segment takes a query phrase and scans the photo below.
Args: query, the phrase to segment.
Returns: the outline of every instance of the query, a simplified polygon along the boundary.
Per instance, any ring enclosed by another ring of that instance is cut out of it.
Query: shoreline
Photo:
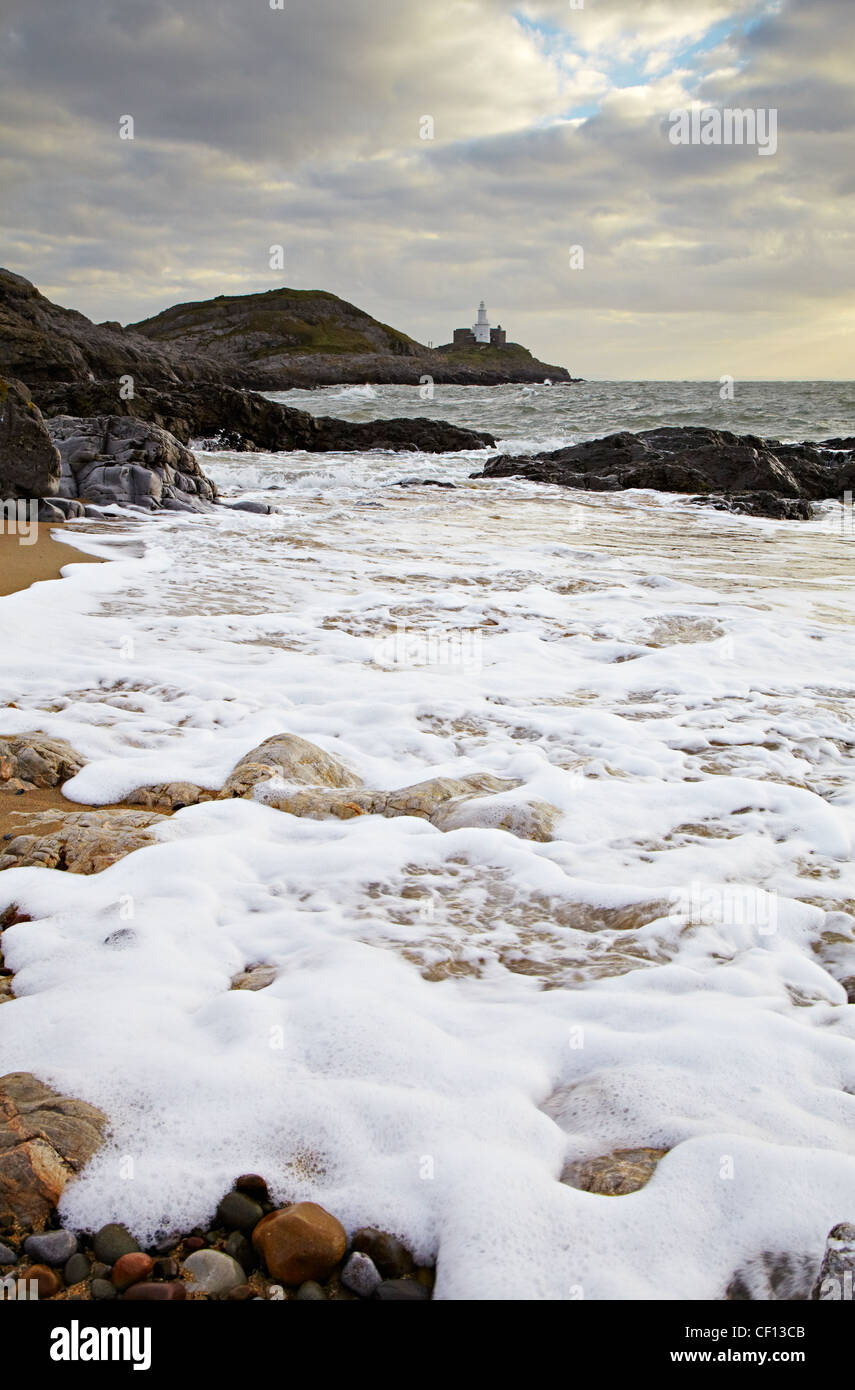
[[[67,543],[55,540],[51,533],[58,524],[51,522],[46,525],[42,522],[34,544],[22,543],[22,538],[4,531],[0,533],[0,598],[24,591],[36,583],[63,578],[61,570],[69,564],[84,563],[104,563],[101,558],[86,553]]]

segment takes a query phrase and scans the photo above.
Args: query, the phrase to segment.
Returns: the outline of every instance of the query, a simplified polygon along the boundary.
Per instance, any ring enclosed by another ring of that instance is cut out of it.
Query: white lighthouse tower
[[[475,338],[475,342],[489,344],[491,340],[490,333],[490,326],[487,316],[485,303],[482,299],[479,306],[478,311],[477,321],[472,330]]]

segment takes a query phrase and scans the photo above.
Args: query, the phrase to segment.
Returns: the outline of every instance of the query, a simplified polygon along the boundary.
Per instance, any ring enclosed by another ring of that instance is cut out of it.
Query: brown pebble
[[[270,1201],[269,1191],[265,1179],[258,1174],[246,1174],[239,1177],[234,1184],[234,1189],[262,1203]]]
[[[202,1237],[194,1236],[189,1236],[184,1243],[184,1248],[187,1253],[191,1253],[206,1248],[206,1242]]]
[[[150,1256],[142,1252],[132,1252],[120,1257],[112,1267],[111,1279],[114,1286],[120,1291],[124,1290],[148,1277],[154,1268],[154,1261]]]
[[[60,1275],[54,1270],[45,1265],[33,1265],[26,1269],[15,1273],[28,1281],[34,1280],[37,1282],[39,1299],[50,1298],[57,1294],[64,1286]]]
[[[310,1280],[322,1280],[328,1277],[345,1254],[347,1240],[344,1228],[336,1218],[315,1203],[303,1202],[274,1212],[262,1218],[253,1231],[251,1242],[263,1259],[271,1277],[282,1284],[297,1285]]]
[[[165,1282],[163,1283],[139,1283],[133,1285],[124,1292],[124,1299],[131,1301],[173,1301],[186,1299],[186,1293],[185,1286],[179,1282]]]
[[[231,1289],[225,1296],[228,1301],[244,1301],[253,1298],[256,1292],[250,1284],[242,1284]]]

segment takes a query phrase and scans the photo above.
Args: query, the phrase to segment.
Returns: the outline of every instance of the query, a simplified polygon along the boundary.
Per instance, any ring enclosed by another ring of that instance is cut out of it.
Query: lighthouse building
[[[453,340],[455,344],[481,344],[499,346],[506,344],[506,333],[499,324],[497,328],[492,328],[487,317],[486,303],[482,300],[477,311],[477,320],[471,329],[463,328],[454,330]]]

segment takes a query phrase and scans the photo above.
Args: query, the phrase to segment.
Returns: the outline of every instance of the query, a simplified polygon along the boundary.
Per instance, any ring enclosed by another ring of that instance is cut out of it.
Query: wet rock
[[[84,762],[65,740],[51,738],[37,732],[29,734],[0,736],[0,788],[15,781],[17,789],[45,788],[59,786],[78,774],[84,766]]]
[[[832,1228],[827,1238],[826,1247],[816,1282],[811,1293],[811,1299],[817,1301],[852,1301],[855,1297],[855,1223],[841,1223]]]
[[[269,1213],[255,1228],[252,1239],[255,1248],[261,1256],[271,1276],[285,1284],[296,1285],[311,1280],[324,1280],[344,1256],[347,1244],[346,1233],[338,1220],[315,1203],[304,1202]]]
[[[91,1271],[90,1261],[84,1253],[74,1253],[68,1260],[62,1272],[67,1285],[72,1286],[89,1278]]]
[[[108,1279],[100,1278],[93,1278],[90,1286],[91,1294],[93,1301],[106,1301],[117,1297],[117,1291],[113,1284]]]
[[[328,1296],[323,1286],[314,1280],[308,1280],[301,1284],[296,1294],[297,1301],[328,1301]]]
[[[191,511],[209,511],[217,495],[214,485],[206,478],[192,453],[169,432],[134,417],[114,414],[83,418],[65,415],[53,416],[47,421],[50,437],[59,450],[63,462],[59,492],[65,498],[83,498],[97,506],[119,505],[141,508],[148,511],[160,509]]]
[[[111,1267],[125,1255],[139,1252],[140,1248],[136,1240],[123,1224],[109,1223],[100,1229],[96,1234],[93,1241],[93,1248],[96,1259]]]
[[[561,1181],[580,1190],[605,1195],[625,1195],[638,1190],[649,1182],[659,1162],[669,1150],[653,1148],[637,1148],[616,1151],[610,1154],[587,1160],[575,1161],[566,1165],[561,1176]]]
[[[3,845],[0,855],[0,869],[29,866],[56,869],[82,874],[98,873],[139,848],[155,843],[155,829],[165,818],[154,811],[112,809],[69,812],[47,811],[22,815],[21,832]]]
[[[224,1246],[225,1253],[231,1256],[241,1266],[245,1273],[253,1272],[257,1264],[257,1258],[254,1250],[250,1242],[242,1232],[236,1230],[231,1233],[227,1239]]]
[[[248,1195],[238,1191],[232,1191],[223,1198],[218,1207],[217,1212],[218,1221],[229,1230],[237,1230],[250,1233],[264,1215],[261,1206]]]
[[[15,1251],[10,1247],[0,1241],[0,1266],[13,1265],[17,1263],[18,1257]]]
[[[58,1293],[64,1287],[62,1279],[55,1269],[43,1264],[33,1264],[24,1271],[24,1277],[29,1281],[36,1281],[39,1299],[51,1298]]]
[[[332,818],[348,819],[358,815],[375,814],[388,817],[415,816],[439,825],[451,809],[474,797],[508,790],[518,784],[487,774],[474,774],[463,778],[438,777],[392,791],[370,791],[363,788],[327,791],[319,788],[306,790],[283,788],[274,783],[269,786],[260,786],[255,796],[265,804],[294,815],[317,819]]]
[[[381,1301],[422,1301],[430,1299],[430,1291],[414,1279],[399,1278],[401,1279],[386,1280],[379,1284],[373,1296]]]
[[[99,1110],[83,1101],[64,1096],[27,1073],[12,1073],[0,1078],[0,1229],[40,1231],[55,1207],[67,1183],[100,1147],[107,1119]]]
[[[76,1253],[78,1246],[77,1238],[70,1232],[63,1230],[56,1230],[28,1236],[24,1243],[25,1251],[34,1261],[52,1266],[64,1265]]]
[[[125,1291],[123,1296],[126,1301],[181,1301],[186,1299],[187,1295],[185,1287],[180,1281],[159,1283],[141,1283],[133,1285]]]
[[[59,491],[60,473],[60,458],[49,434],[41,412],[31,399],[29,392],[21,381],[0,376],[0,499],[22,499],[48,497]]]
[[[244,1174],[237,1178],[234,1185],[235,1190],[243,1193],[251,1197],[256,1201],[263,1204],[270,1201],[270,1197],[267,1184],[264,1178],[257,1174]]]
[[[352,1242],[353,1250],[368,1255],[384,1279],[396,1279],[412,1273],[415,1267],[413,1257],[400,1239],[393,1234],[373,1228],[362,1228],[356,1232]]]
[[[358,786],[359,780],[338,759],[295,734],[281,734],[270,738],[247,754],[238,762],[227,780],[220,795],[224,797],[250,797],[256,785],[273,779],[313,786],[344,787]]]
[[[275,981],[278,973],[277,967],[269,965],[261,964],[249,968],[232,978],[230,989],[237,990],[259,991],[266,988]]]
[[[184,1250],[191,1253],[204,1249],[206,1245],[206,1240],[200,1236],[189,1236],[184,1242]]]
[[[245,1283],[246,1273],[234,1258],[220,1251],[214,1250],[200,1250],[187,1257],[184,1262],[184,1271],[193,1280],[189,1287],[189,1292],[202,1292],[210,1294],[221,1294]]]
[[[161,1280],[173,1280],[177,1278],[180,1272],[180,1267],[177,1259],[170,1257],[163,1257],[155,1260],[152,1273],[154,1278]]]
[[[370,1256],[364,1253],[355,1251],[349,1257],[341,1273],[341,1281],[345,1287],[364,1298],[370,1297],[381,1282],[381,1276]]]
[[[488,797],[474,797],[450,803],[440,808],[431,818],[434,825],[445,831],[463,828],[488,828],[504,830],[522,839],[542,843],[549,842],[556,838],[556,828],[563,814],[558,807],[537,798],[523,798],[517,801]]]
[[[111,1281],[119,1291],[123,1291],[131,1285],[144,1280],[150,1276],[154,1268],[154,1261],[151,1256],[141,1251],[132,1251],[119,1257],[112,1266]]]
[[[231,1288],[225,1295],[227,1301],[247,1301],[255,1298],[255,1290],[250,1284],[244,1283]]]
[[[451,482],[435,479],[421,479],[413,477],[409,477],[397,481],[394,485],[401,487],[410,487],[415,486],[434,487],[442,489],[454,489],[456,485]]]

